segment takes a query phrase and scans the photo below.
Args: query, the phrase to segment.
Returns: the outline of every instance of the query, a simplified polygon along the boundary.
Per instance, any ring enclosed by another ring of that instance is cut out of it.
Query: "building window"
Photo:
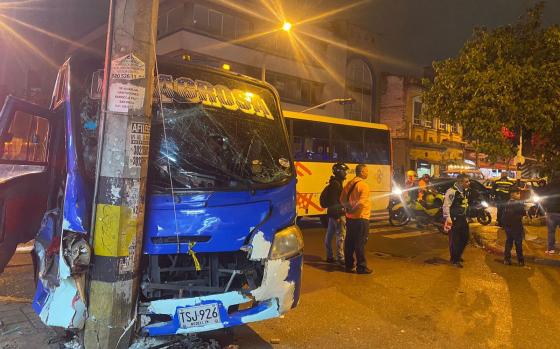
[[[285,102],[308,106],[316,105],[320,103],[323,89],[323,85],[314,81],[306,80],[293,76],[271,71],[266,71],[266,80],[276,88],[283,102]]]
[[[439,129],[441,130],[448,131],[449,124],[445,123],[444,123],[440,121],[439,124]]]
[[[453,133],[457,133],[458,135],[459,131],[459,124],[455,123],[453,124],[452,125],[452,131]]]
[[[363,59],[351,59],[347,66],[346,75],[346,89],[347,97],[353,98],[355,102],[345,105],[345,114],[346,118],[356,120],[370,122],[372,117],[373,91],[373,81],[371,69],[369,67]]]
[[[422,125],[422,121],[420,117],[422,110],[422,101],[420,96],[414,96],[413,99],[412,111],[413,117],[413,125],[420,126]]]

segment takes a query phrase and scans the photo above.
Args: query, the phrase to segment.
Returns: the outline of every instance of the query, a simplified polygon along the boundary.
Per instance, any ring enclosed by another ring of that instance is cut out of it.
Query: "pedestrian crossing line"
[[[414,237],[430,235],[436,234],[439,232],[431,231],[414,231],[412,232],[406,232],[394,234],[390,234],[380,235],[383,237],[391,239],[398,239]]]

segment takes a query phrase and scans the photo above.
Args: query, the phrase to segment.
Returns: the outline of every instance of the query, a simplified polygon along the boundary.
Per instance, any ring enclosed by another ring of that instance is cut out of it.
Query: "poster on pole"
[[[139,122],[132,122],[129,127],[130,127],[128,134],[130,135],[128,150],[129,168],[140,168],[148,159],[149,152],[150,132],[151,125],[149,123]]]
[[[129,54],[119,58],[112,60],[111,65],[111,80],[126,80],[128,81],[145,78],[145,63],[137,57],[132,53],[129,53]]]
[[[111,83],[109,88],[108,109],[112,112],[127,113],[131,110],[142,110],[145,96],[145,88],[128,83]]]

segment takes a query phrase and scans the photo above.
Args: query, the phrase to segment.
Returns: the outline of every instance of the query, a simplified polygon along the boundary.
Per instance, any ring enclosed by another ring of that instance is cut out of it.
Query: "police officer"
[[[453,265],[459,268],[463,268],[462,261],[462,255],[469,239],[469,228],[467,219],[468,197],[469,177],[463,173],[457,176],[457,182],[446,191],[443,206],[443,216],[445,220],[445,226],[449,233],[450,260]]]
[[[496,202],[497,206],[497,225],[501,227],[503,226],[503,219],[504,205],[509,201],[510,197],[510,190],[514,183],[507,178],[507,172],[503,171],[499,179],[493,183],[492,187]]]

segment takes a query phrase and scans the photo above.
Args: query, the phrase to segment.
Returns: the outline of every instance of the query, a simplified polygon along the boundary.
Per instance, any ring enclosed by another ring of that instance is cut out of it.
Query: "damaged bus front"
[[[159,64],[152,122],[138,314],[141,332],[153,336],[207,331],[277,317],[298,304],[301,278],[303,239],[295,224],[295,180],[293,166],[277,94],[273,88],[254,79],[208,68],[167,62]],[[38,287],[33,306],[46,324],[78,329],[83,326],[87,312],[87,292],[85,280],[88,274],[91,202],[95,175],[100,100],[97,88],[102,72],[92,61],[71,59],[60,70],[51,110],[47,110],[19,101],[33,117],[47,120],[52,134],[45,139],[44,177],[53,182],[40,216],[44,217],[35,241]],[[4,133],[16,121],[16,107],[4,108],[0,125]]]

